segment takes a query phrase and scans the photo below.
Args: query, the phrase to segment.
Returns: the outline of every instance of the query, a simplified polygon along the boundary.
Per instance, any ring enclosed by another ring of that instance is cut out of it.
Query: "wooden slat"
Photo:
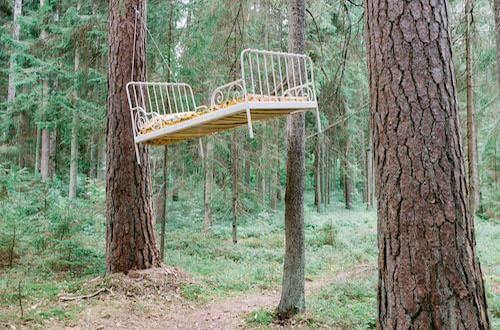
[[[245,109],[242,112],[234,114],[208,122],[201,124],[197,126],[185,129],[181,131],[169,134],[163,137],[145,142],[145,144],[152,145],[162,145],[174,143],[189,139],[202,137],[208,135],[210,135],[242,126],[247,125],[247,119]],[[252,121],[256,121],[260,122],[281,117],[287,116],[291,113],[297,111],[297,109],[253,109],[251,112]]]

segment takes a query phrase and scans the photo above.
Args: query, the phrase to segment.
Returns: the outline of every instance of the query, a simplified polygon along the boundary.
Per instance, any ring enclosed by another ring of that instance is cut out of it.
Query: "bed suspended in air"
[[[185,83],[161,82],[129,82],[126,87],[132,122],[134,142],[152,145],[164,145],[190,139],[197,138],[246,125],[249,131],[249,136],[253,138],[252,121],[263,121],[300,112],[315,111],[318,131],[321,130],[319,113],[314,81],[313,64],[308,56],[302,54],[246,49],[240,55],[241,78],[214,89],[209,106],[197,106],[191,86]]]

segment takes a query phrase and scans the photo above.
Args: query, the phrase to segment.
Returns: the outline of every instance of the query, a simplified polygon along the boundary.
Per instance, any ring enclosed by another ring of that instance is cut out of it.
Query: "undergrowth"
[[[85,304],[61,305],[58,300],[60,293],[81,292],[88,281],[105,274],[105,189],[102,183],[87,182],[84,194],[74,201],[65,197],[65,186],[57,180],[49,184],[42,183],[23,171],[9,171],[1,167],[0,186],[0,325],[22,324],[30,326],[41,326],[53,320],[72,320],[85,308]],[[276,213],[264,209],[247,197],[245,212],[240,215],[238,227],[238,244],[232,244],[230,208],[228,200],[221,191],[215,191],[214,202],[214,225],[208,233],[203,231],[203,190],[198,187],[180,193],[179,201],[173,203],[169,199],[165,262],[186,272],[195,281],[180,285],[180,294],[183,298],[199,304],[213,299],[263,290],[279,290],[282,276],[284,245],[284,216],[281,204]],[[375,212],[359,204],[352,210],[345,210],[341,202],[334,197],[332,204],[320,214],[316,213],[312,193],[307,193],[305,209],[306,256],[306,279],[311,280],[333,274],[361,264],[376,266],[377,253]],[[349,278],[347,282],[332,284],[307,299],[307,314],[294,321],[309,327],[370,328],[375,325],[376,309],[376,277]],[[497,222],[478,219],[476,228],[479,256],[482,262],[488,293],[488,301],[495,326],[499,326],[500,312],[500,299],[492,290],[500,281],[498,265],[500,227]],[[265,327],[273,321],[273,311],[259,310],[247,315],[247,325],[251,327]]]

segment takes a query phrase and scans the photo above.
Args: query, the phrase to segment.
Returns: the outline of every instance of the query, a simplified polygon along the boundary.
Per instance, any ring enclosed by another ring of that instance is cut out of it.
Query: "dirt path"
[[[221,301],[213,302],[191,311],[185,311],[185,313],[172,315],[159,325],[161,329],[229,329],[244,328],[244,322],[243,316],[257,309],[266,309],[272,308],[278,305],[280,297],[280,292],[274,291],[234,297]],[[331,277],[327,277],[311,282],[306,282],[306,295],[309,295],[332,283],[341,283],[350,278],[357,277],[369,272],[373,267],[369,265],[363,264],[343,272],[338,273]]]
[[[79,315],[79,319],[72,329],[159,329],[234,329],[243,328],[245,315],[257,309],[270,309],[278,305],[280,297],[280,291],[259,292],[238,296],[202,305],[193,305],[181,300],[172,302],[166,306],[163,302],[157,304],[140,300],[131,301],[110,301],[106,304],[101,303],[87,307],[83,313]],[[374,267],[366,264],[362,264],[342,272],[337,273],[330,277],[326,277],[310,282],[306,282],[306,295],[314,294],[322,288],[332,283],[342,283],[351,278],[370,275]]]

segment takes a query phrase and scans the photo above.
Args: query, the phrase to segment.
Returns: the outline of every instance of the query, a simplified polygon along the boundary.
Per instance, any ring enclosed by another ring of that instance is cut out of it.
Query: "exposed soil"
[[[69,303],[88,304],[74,324],[58,325],[51,325],[55,329],[65,328],[78,329],[232,329],[245,328],[244,318],[247,314],[257,309],[270,309],[278,305],[280,297],[279,290],[252,293],[233,297],[204,304],[196,304],[181,297],[179,288],[182,283],[192,283],[191,279],[186,275],[178,270],[163,267],[155,270],[140,271],[127,275],[120,275],[110,281],[110,291],[87,301],[81,300]],[[342,272],[310,282],[306,282],[306,294],[311,295],[330,283],[342,283],[350,278],[370,275],[375,268],[370,265],[363,264]],[[300,324],[295,327],[301,328]]]

